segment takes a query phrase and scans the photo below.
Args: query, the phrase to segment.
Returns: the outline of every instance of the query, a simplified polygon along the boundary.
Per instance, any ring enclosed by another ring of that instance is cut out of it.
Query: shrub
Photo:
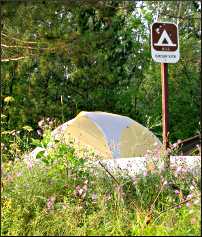
[[[2,222],[1,235],[39,235],[44,236],[49,235],[56,236],[61,235],[65,236],[70,235],[144,235],[199,235],[200,227],[200,204],[199,200],[200,192],[200,184],[198,179],[185,170],[175,170],[169,169],[162,171],[150,167],[146,173],[133,177],[126,174],[121,175],[116,172],[111,173],[111,177],[99,164],[93,165],[88,162],[88,157],[77,156],[77,152],[73,144],[66,145],[61,143],[55,143],[49,154],[42,154],[37,160],[25,159],[21,159],[9,162],[4,162],[2,166]],[[46,146],[49,140],[43,145]]]

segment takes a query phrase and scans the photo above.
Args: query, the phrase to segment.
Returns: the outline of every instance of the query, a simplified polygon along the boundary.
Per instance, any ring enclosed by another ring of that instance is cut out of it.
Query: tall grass
[[[192,175],[187,170],[166,170],[160,171],[155,168],[148,170],[147,174],[137,175],[131,178],[128,174],[121,175],[113,172],[115,180],[100,166],[92,166],[87,163],[88,157],[77,157],[75,148],[71,145],[66,145],[61,143],[57,143],[48,155],[44,154],[35,161],[25,157],[9,162],[2,163],[2,193],[1,234],[5,236],[30,236],[96,236],[103,236],[107,235],[114,236],[118,235],[123,236],[133,235],[138,236],[142,235],[167,236],[175,235],[200,236],[200,180]]]

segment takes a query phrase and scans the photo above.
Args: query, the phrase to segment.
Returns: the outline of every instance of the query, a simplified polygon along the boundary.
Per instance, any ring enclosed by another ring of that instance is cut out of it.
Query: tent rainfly
[[[86,112],[82,111],[75,118],[65,123],[54,130],[52,134],[54,139],[58,139],[61,135],[66,142],[73,138],[76,141],[85,146],[89,147],[93,150],[97,152],[107,159],[111,159],[131,157],[144,156],[147,152],[147,150],[152,150],[158,147],[160,148],[162,144],[158,138],[148,129],[139,123],[135,121],[128,117],[110,113],[102,112]]]

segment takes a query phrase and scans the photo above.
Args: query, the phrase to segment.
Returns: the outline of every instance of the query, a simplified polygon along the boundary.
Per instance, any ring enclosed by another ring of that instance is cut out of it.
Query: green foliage
[[[117,175],[118,185],[100,168],[88,166],[86,160],[91,158],[89,154],[78,155],[78,149],[71,144],[69,146],[59,143],[49,147],[51,141],[50,131],[60,123],[69,120],[83,110],[90,111],[96,110],[122,114],[130,117],[150,128],[161,139],[161,94],[160,65],[153,62],[150,55],[149,28],[153,20],[179,22],[181,60],[176,65],[169,65],[169,91],[170,137],[171,142],[194,135],[199,131],[200,83],[200,17],[201,7],[198,1],[157,2],[151,1],[91,1],[86,0],[61,2],[55,1],[33,3],[29,2],[2,2],[2,21],[1,44],[2,49],[1,82],[1,148],[3,165],[2,186],[2,235],[149,235],[199,235],[200,227],[200,204],[193,200],[188,207],[183,203],[180,209],[175,207],[169,210],[169,206],[178,205],[190,194],[199,195],[200,181],[187,172],[178,174],[169,169],[163,172],[149,171],[147,176],[137,176],[134,181],[131,177]],[[35,161],[23,154],[36,146],[48,148],[48,153],[40,152]],[[146,219],[151,221],[148,225],[144,223]],[[174,191],[180,192],[177,196]],[[152,219],[150,214],[152,206]]]
[[[86,158],[77,156],[76,151],[73,144],[65,145],[57,142],[49,152],[34,160],[26,156],[23,159],[12,162],[4,162],[2,168],[2,223],[1,234],[5,236],[10,235],[39,235],[43,236],[48,235],[56,236],[79,235],[87,236],[92,235],[98,235],[102,236],[109,235],[122,235],[120,236],[137,235],[198,235],[200,230],[200,186],[197,179],[187,171],[179,173],[172,170],[167,170],[161,171],[155,168],[149,169],[147,175],[137,175],[133,177],[114,172],[113,174],[117,181],[116,183],[105,171],[102,167],[88,163]],[[176,206],[184,200],[191,198],[188,202],[190,206],[186,206],[186,201],[179,210]]]
[[[29,125],[36,131],[38,121],[44,117],[54,117],[61,123],[75,116],[82,110],[93,111],[97,110],[122,114],[130,117],[145,125],[149,116],[153,131],[161,138],[161,126],[152,126],[161,122],[161,97],[160,66],[151,60],[149,40],[149,26],[159,14],[159,20],[172,21],[178,18],[170,19],[170,15],[176,16],[180,14],[185,18],[179,18],[181,61],[177,64],[169,66],[169,85],[170,137],[172,143],[178,139],[182,139],[195,134],[199,130],[199,126],[200,76],[200,46],[199,23],[198,19],[200,11],[197,1],[187,1],[173,5],[172,1],[168,3],[145,2],[125,1],[106,1],[100,2],[82,1],[82,3],[71,1],[67,3],[49,2],[42,3],[4,2],[2,6],[2,43],[3,47],[2,54],[3,59],[8,58],[2,64],[1,76],[2,80],[2,101],[1,105],[3,113],[7,116],[7,130],[20,129],[25,125]],[[20,56],[27,58],[16,60],[9,60]],[[193,18],[189,18],[190,14]]]
[[[6,129],[7,127],[7,116],[3,114],[1,114],[1,122],[3,126],[2,125],[1,136],[1,153],[2,161],[12,160],[19,159],[19,158],[25,151],[29,151],[33,147],[31,143],[31,137],[33,134],[33,129],[29,126],[25,126],[18,130],[12,129],[14,130],[10,130]]]

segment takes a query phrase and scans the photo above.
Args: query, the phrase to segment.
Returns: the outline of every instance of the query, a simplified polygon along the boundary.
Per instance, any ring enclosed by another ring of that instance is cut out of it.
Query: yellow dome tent
[[[147,152],[147,150],[152,150],[158,146],[161,147],[162,145],[159,139],[148,129],[142,125],[128,117],[110,113],[102,112],[86,112],[82,111],[75,118],[65,123],[59,127],[54,130],[52,134],[55,139],[59,139],[60,136],[62,136],[66,143],[72,138],[80,144],[88,147],[97,152],[101,155],[106,158],[118,158],[131,157],[144,156]]]

